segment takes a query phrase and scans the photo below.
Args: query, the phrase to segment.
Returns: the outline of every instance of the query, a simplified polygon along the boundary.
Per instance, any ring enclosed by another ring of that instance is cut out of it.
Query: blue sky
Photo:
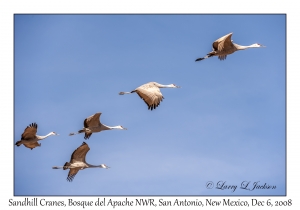
[[[60,134],[41,141],[42,146],[31,150],[22,146],[14,148],[14,195],[285,195],[286,191],[285,103],[286,59],[286,17],[282,15],[14,15],[14,143],[19,140],[26,126],[33,122],[38,124],[38,135],[45,135],[52,131]],[[72,153],[84,141],[83,135],[67,136],[71,132],[77,131],[83,127],[83,119],[97,112],[102,112],[101,122],[107,125],[122,125],[129,130],[113,130],[94,134],[85,142],[91,147],[86,159],[89,164],[107,164],[112,169],[86,169],[79,172],[71,183],[66,181],[68,171],[60,170],[53,170],[52,166],[62,165],[69,160]],[[161,89],[165,99],[155,111],[149,111],[146,104],[135,94],[121,96],[117,94],[121,91],[130,91],[151,80],[163,84],[175,84],[183,87],[179,89]],[[225,61],[220,61],[216,56],[196,63],[196,58],[205,56],[211,50],[213,41],[231,32],[234,43],[242,45],[260,43],[268,47],[249,49],[229,55]],[[258,190],[250,191],[238,189],[233,193],[229,190],[207,189],[205,184],[209,181],[215,182],[224,181],[229,185],[239,185],[244,181],[265,183],[276,186],[276,190]]]

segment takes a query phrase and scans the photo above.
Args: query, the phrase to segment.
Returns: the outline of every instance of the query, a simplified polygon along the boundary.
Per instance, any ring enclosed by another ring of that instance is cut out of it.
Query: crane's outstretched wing
[[[85,128],[92,127],[96,127],[100,126],[100,117],[101,113],[97,113],[89,117],[84,120],[84,126]]]
[[[36,147],[39,147],[41,145],[37,142],[30,142],[28,143],[23,143],[24,146],[31,149],[31,150]]]
[[[233,33],[230,33],[220,38],[213,43],[213,50],[216,51],[221,51],[232,48],[233,46],[231,39],[231,37]]]
[[[80,161],[85,162],[85,157],[87,153],[90,149],[88,145],[84,142],[83,142],[81,146],[80,146],[72,153],[70,162],[73,163],[73,162]]]
[[[26,128],[21,136],[22,141],[23,140],[26,140],[35,138],[37,131],[37,124],[35,123],[33,123],[28,126]]]
[[[144,100],[144,102],[148,105],[148,109],[154,110],[160,103],[163,99],[164,98],[162,94],[161,93],[159,88],[155,86],[151,86],[146,84],[137,88],[135,91],[140,97],[140,98]]]
[[[80,169],[81,168],[71,168],[69,171],[67,179],[69,182],[72,182],[74,178]]]

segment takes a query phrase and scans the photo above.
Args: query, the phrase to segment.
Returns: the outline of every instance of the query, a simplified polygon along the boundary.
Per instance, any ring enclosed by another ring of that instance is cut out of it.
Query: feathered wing
[[[89,117],[84,120],[84,126],[85,128],[92,127],[96,127],[100,126],[100,117],[101,113],[97,113]]]
[[[81,168],[70,168],[67,179],[69,182],[72,182],[74,178],[80,169]]]
[[[229,49],[233,47],[233,45],[231,39],[232,33],[230,33],[220,38],[213,43],[213,50],[216,51],[226,51],[226,49]]]
[[[155,101],[156,107],[159,106],[161,101],[163,101],[164,97],[163,97],[162,93],[161,93],[159,88],[155,89],[155,91],[153,91],[156,96],[156,103]]]
[[[221,60],[225,60],[227,56],[228,55],[221,55],[217,57]]]
[[[83,142],[81,146],[80,146],[72,153],[70,162],[66,162],[63,168],[65,170],[69,168],[67,167],[71,165],[70,163],[73,163],[79,161],[85,162],[85,157],[87,153],[90,149],[88,145],[84,142]],[[75,176],[81,168],[79,167],[77,168],[70,168],[67,179],[69,182],[73,181],[73,180]]]
[[[73,163],[77,161],[80,161],[85,162],[85,157],[87,153],[90,149],[88,145],[87,145],[84,141],[80,147],[79,147],[72,153],[70,162]]]
[[[159,105],[163,98],[163,96],[161,93],[159,88],[155,86],[145,88],[145,87],[142,86],[138,88],[134,91],[140,96],[140,98],[144,100],[144,102],[148,105],[148,109],[152,109],[151,110],[155,109]]]
[[[35,123],[33,123],[28,126],[26,128],[21,136],[22,141],[23,140],[27,140],[35,138],[37,131],[37,124]]]
[[[37,142],[31,142],[29,143],[23,143],[24,146],[31,149],[31,150],[36,147],[39,147],[41,145]]]

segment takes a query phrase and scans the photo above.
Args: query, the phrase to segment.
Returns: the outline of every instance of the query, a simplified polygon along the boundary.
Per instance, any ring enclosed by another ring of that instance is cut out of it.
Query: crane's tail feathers
[[[119,95],[129,94],[133,92],[120,92]]]
[[[15,145],[19,146],[23,143],[21,141],[17,141],[15,144]]]

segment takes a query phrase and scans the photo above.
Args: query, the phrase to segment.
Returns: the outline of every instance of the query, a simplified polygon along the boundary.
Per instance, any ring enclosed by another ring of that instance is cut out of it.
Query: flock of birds
[[[144,84],[133,90],[129,92],[121,92],[118,94],[122,95],[126,94],[137,93],[142,100],[147,104],[149,110],[156,109],[164,98],[161,92],[160,93],[160,88],[181,88],[175,84],[163,85],[156,82],[150,82],[145,84]],[[88,145],[84,141],[81,146],[80,146],[72,153],[70,161],[65,163],[64,166],[55,166],[51,168],[56,169],[64,169],[62,170],[70,169],[68,175],[67,180],[72,181],[79,170],[82,170],[88,168],[103,168],[107,169],[111,167],[104,164],[96,165],[92,165],[86,162],[85,158],[87,153],[90,149]],[[213,42],[213,50],[204,57],[196,59],[195,61],[200,61],[217,55],[219,59],[222,60],[226,59],[227,55],[231,54],[239,50],[244,50],[249,48],[253,48],[266,47],[262,45],[257,43],[247,46],[243,46],[233,43],[233,40],[231,40],[232,33],[230,33]],[[108,126],[101,123],[100,120],[101,113],[97,113],[89,117],[84,120],[84,127],[76,133],[69,133],[70,136],[82,133],[84,133],[84,139],[86,140],[90,138],[93,133],[100,132],[106,130],[119,129],[124,130],[128,130],[121,125],[115,126]],[[42,140],[52,135],[59,135],[58,133],[52,132],[44,136],[40,136],[36,134],[38,127],[36,123],[33,123],[26,127],[26,128],[21,136],[21,140],[17,141],[15,145],[19,146],[23,144],[26,147],[32,149],[41,145],[38,141]]]

